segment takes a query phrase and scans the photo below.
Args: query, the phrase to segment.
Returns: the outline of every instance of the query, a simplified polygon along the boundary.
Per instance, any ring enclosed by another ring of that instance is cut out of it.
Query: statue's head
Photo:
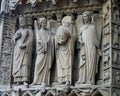
[[[83,17],[83,21],[86,25],[86,23],[91,23],[92,17],[91,16],[91,12],[89,11],[85,11],[85,13],[84,11],[82,15]]]
[[[72,21],[72,17],[70,16],[65,16],[62,20],[62,25],[66,27],[69,27],[71,25]]]
[[[27,25],[27,19],[25,15],[20,15],[19,18],[19,23],[21,27],[26,27]]]
[[[43,17],[39,19],[39,21],[40,27],[45,29],[47,25],[47,19]]]

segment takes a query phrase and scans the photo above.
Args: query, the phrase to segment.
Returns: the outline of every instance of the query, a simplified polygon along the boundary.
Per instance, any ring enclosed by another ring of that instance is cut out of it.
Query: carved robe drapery
[[[13,72],[14,82],[29,82],[30,78],[30,71],[32,52],[33,36],[33,34],[31,30],[27,28],[22,29],[22,28],[20,29],[15,33],[14,40],[15,41],[14,44],[15,42],[14,53],[13,68]]]
[[[74,58],[74,51],[75,39],[76,33],[72,24],[71,25],[67,27],[63,25],[60,26],[57,31],[55,40],[56,46],[56,56],[57,68],[57,72],[58,82],[62,84],[67,82],[67,81],[71,83],[72,82],[71,77],[72,79],[72,69]]]
[[[80,30],[79,42],[81,43],[80,56],[79,72],[79,78],[78,82],[82,84],[84,83],[88,83],[93,84],[95,83],[95,75],[97,71],[98,63],[97,65],[98,61],[98,54],[97,50],[99,47],[99,41],[97,33],[95,29],[95,26],[93,24],[89,24],[87,25],[83,25],[81,29]]]
[[[37,51],[37,55],[35,67],[35,71],[33,84],[44,84],[44,83],[48,85],[49,85],[50,81],[50,75],[51,65],[53,61],[53,57],[54,51],[53,53],[54,49],[53,44],[53,40],[50,33],[47,29],[42,29],[38,30],[38,32],[36,38],[37,38],[36,42],[37,46],[37,50],[35,51]]]

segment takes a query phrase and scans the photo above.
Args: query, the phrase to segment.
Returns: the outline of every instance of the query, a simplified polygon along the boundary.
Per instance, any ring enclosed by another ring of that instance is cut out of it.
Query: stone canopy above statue
[[[11,10],[14,10],[17,5],[22,4],[29,4],[30,3],[32,7],[35,7],[36,3],[41,2],[42,4],[43,1],[48,2],[49,1],[53,3],[51,4],[55,5],[57,2],[57,0],[10,0],[10,1],[9,5]]]
[[[61,7],[59,6],[63,7],[64,5],[67,6],[75,5],[75,6],[79,4],[79,6],[86,4],[97,4],[102,2],[98,0],[2,0],[1,3],[1,14],[2,12],[7,13],[11,10],[17,10],[15,9],[19,6],[23,6],[22,5],[24,6],[25,4],[29,5],[33,8],[41,6],[43,7],[46,6],[46,8],[50,6],[57,8],[58,6]],[[61,2],[65,3],[61,5]],[[41,5],[38,5],[39,4]]]

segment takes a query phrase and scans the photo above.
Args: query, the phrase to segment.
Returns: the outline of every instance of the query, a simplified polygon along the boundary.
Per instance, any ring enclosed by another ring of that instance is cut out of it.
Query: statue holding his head
[[[57,70],[57,75],[58,83],[63,84],[71,84],[72,80],[72,68],[74,61],[74,51],[76,36],[76,32],[75,28],[72,23],[72,17],[70,16],[65,16],[62,20],[62,25],[59,27],[55,36],[55,42],[56,50],[56,54]]]

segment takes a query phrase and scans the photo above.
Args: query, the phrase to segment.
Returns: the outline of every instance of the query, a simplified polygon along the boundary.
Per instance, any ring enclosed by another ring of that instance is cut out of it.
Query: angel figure
[[[95,84],[95,73],[96,75],[98,68],[97,70],[98,65],[99,53],[99,51],[98,51],[100,47],[99,48],[100,44],[100,37],[101,33],[99,32],[97,32],[97,27],[98,29],[101,27],[96,26],[95,21],[93,24],[92,19],[91,12],[89,11],[87,11],[82,14],[82,16],[83,24],[80,29],[79,32],[79,41],[78,39],[80,51],[79,54],[80,61],[79,62],[79,79],[77,83],[80,84]],[[93,17],[93,21],[95,20]],[[99,26],[101,26],[100,23]],[[96,17],[95,15],[94,17]],[[99,22],[101,22],[100,20]]]
[[[46,28],[47,24],[47,19],[43,17],[39,19],[40,29],[38,29],[37,22],[36,20],[35,22],[36,38],[36,50],[37,56],[35,65],[34,80],[32,84],[30,85],[45,85],[43,84],[49,85],[50,81],[50,75],[51,67],[53,60],[54,53],[53,52],[54,48],[53,47],[53,41],[50,31]]]
[[[57,79],[59,84],[71,84],[72,80],[71,77],[72,79],[72,69],[74,58],[74,51],[76,36],[76,31],[73,25],[72,24],[72,20],[71,16],[65,16],[62,20],[62,25],[58,27],[57,34],[56,32],[55,38],[56,54],[57,71]]]

